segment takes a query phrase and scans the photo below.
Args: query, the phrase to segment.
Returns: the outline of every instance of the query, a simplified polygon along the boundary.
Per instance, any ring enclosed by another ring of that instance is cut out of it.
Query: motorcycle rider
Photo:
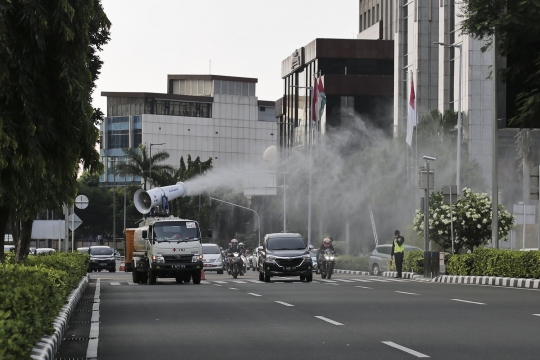
[[[324,252],[328,249],[333,250],[331,251],[335,252],[335,250],[332,244],[333,240],[334,239],[330,236],[326,236],[318,250],[317,260],[317,264],[321,264],[323,261]]]

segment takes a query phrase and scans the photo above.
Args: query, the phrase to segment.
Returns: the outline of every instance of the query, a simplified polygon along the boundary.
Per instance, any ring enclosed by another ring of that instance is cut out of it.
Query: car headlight
[[[305,260],[310,260],[311,258],[312,257],[308,254],[305,254],[301,257]]]
[[[266,260],[267,261],[271,262],[275,262],[276,256],[271,255],[267,255]]]
[[[193,256],[192,261],[193,262],[197,262],[202,261],[203,257],[203,256],[204,255],[200,254],[201,255],[197,254]]]
[[[165,262],[164,257],[160,254],[153,254],[152,257],[152,262],[160,263],[164,263]]]

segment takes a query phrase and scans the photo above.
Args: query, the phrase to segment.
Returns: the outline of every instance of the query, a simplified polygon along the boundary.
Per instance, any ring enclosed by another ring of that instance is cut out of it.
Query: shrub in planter
[[[363,271],[368,271],[369,263],[369,258],[366,256],[339,255],[338,255],[336,259],[336,263],[335,268],[338,269],[348,270]]]
[[[471,275],[474,264],[474,254],[456,254],[454,255],[449,255],[447,264],[446,268],[449,275],[455,275],[466,276]]]

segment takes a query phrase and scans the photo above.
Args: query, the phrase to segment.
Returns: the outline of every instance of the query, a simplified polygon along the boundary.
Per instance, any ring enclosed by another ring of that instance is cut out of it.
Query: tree
[[[137,149],[129,148],[124,148],[123,151],[127,158],[126,163],[120,163],[116,166],[117,170],[116,171],[118,175],[123,176],[129,175],[142,177],[144,190],[148,189],[146,185],[149,179],[153,179],[154,183],[156,179],[160,179],[162,173],[165,172],[171,173],[175,171],[173,166],[166,164],[161,164],[159,163],[169,158],[170,154],[164,150],[152,155],[151,160],[146,150],[146,146],[141,143]]]
[[[0,228],[5,229],[10,214],[14,225],[13,232],[20,235],[17,240],[17,258],[27,253],[33,216],[41,210],[72,202],[77,190],[76,178],[79,165],[93,173],[99,173],[103,167],[95,147],[99,137],[99,132],[95,125],[102,112],[91,107],[91,98],[102,63],[97,54],[108,41],[110,24],[99,1],[72,0],[64,1],[32,2],[15,0],[0,4],[0,42],[0,102],[2,106],[0,116]],[[0,260],[3,260],[3,247],[0,247]]]
[[[462,0],[463,18],[461,29],[464,34],[468,34],[480,40],[486,40],[486,45],[481,50],[485,51],[493,44],[493,39],[495,39],[497,53],[508,58],[507,68],[500,70],[502,80],[507,83],[513,83],[517,88],[517,107],[515,115],[510,121],[516,123],[526,128],[538,127],[540,115],[540,21],[540,2],[533,0],[510,1],[506,0]]]
[[[469,188],[465,188],[463,195],[458,197],[458,202],[452,206],[452,215],[455,241],[454,242],[454,249],[455,253],[459,253],[463,248],[472,251],[476,247],[487,244],[491,237],[491,212],[492,202],[490,197],[484,193],[475,193]],[[430,195],[429,204],[429,210],[430,214],[429,223],[429,239],[440,245],[443,249],[448,250],[452,248],[450,206],[443,203],[443,197],[442,192],[435,192]],[[514,217],[508,211],[504,209],[503,205],[499,205],[498,212],[498,220],[499,238],[506,238],[514,223]],[[413,222],[415,229],[419,235],[424,233],[424,215],[418,210],[416,216]]]

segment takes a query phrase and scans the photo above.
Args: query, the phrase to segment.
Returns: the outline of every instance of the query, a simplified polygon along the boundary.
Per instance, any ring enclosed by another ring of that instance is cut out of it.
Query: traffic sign
[[[70,230],[73,231],[79,227],[82,224],[82,220],[74,213],[68,216],[68,225]],[[72,229],[72,224],[75,227],[73,228]]]
[[[80,209],[84,209],[88,206],[89,202],[88,198],[84,195],[78,195],[75,200],[75,206]]]

